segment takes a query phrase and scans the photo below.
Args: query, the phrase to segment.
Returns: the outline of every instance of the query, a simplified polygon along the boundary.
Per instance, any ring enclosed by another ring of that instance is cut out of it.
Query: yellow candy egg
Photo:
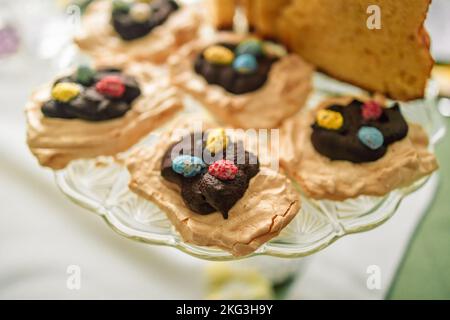
[[[72,100],[78,96],[80,94],[81,88],[78,84],[74,83],[57,83],[53,88],[51,94],[54,100],[66,103]]]
[[[336,130],[340,129],[343,125],[344,121],[342,114],[338,112],[330,110],[323,109],[323,110],[318,111],[316,118],[317,124],[321,127],[332,130]]]
[[[226,134],[225,129],[221,128],[217,129],[215,129],[210,131],[208,134],[206,145],[206,149],[212,154],[218,153],[223,151],[228,145],[229,141],[229,137]]]
[[[235,56],[233,52],[229,49],[223,46],[216,45],[208,48],[204,51],[204,58],[209,62],[214,64],[227,65],[232,63],[233,61]]]

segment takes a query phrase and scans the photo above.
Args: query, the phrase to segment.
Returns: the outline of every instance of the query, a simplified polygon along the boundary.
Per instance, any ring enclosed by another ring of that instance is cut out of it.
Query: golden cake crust
[[[292,0],[276,18],[278,35],[293,51],[298,53],[307,61],[313,64],[320,70],[336,78],[359,86],[372,92],[382,93],[396,100],[408,100],[423,98],[425,90],[434,62],[430,53],[430,43],[428,35],[424,27],[424,23],[431,0],[408,1],[370,0],[355,0],[350,3],[345,0],[314,0],[308,1]],[[374,5],[379,6],[381,14],[381,29],[368,29],[367,22],[369,17],[368,8]]]
[[[134,75],[141,85],[142,95],[134,101],[131,109],[121,118],[106,121],[92,122],[76,119],[68,119],[48,118],[43,115],[41,111],[42,104],[50,98],[51,84],[44,85],[33,93],[26,106],[27,130],[27,142],[30,149],[41,165],[55,169],[63,169],[72,160],[83,158],[91,158],[99,156],[110,156],[127,150],[147,134],[172,118],[182,107],[176,89],[170,87],[167,79],[156,82],[147,82],[143,85],[143,79],[149,80],[152,71],[140,66],[135,68],[139,70],[139,75],[134,74],[132,68],[127,74]]]
[[[263,38],[274,39],[277,37],[277,30],[276,26],[277,22],[276,18],[286,5],[292,1],[290,0],[214,0],[207,0],[208,14],[209,19],[215,28],[222,30],[233,30],[235,15],[239,7],[242,8],[247,19],[248,26],[256,33]]]
[[[237,0],[206,0],[206,3],[208,11],[208,19],[211,24],[216,28],[220,30],[231,30],[233,27],[233,21],[235,14]]]
[[[194,41],[181,48],[178,53],[169,59],[171,78],[172,84],[178,87],[198,100],[214,115],[220,120],[229,125],[240,128],[276,128],[287,118],[298,112],[304,105],[308,96],[312,89],[312,78],[313,70],[312,66],[306,63],[298,55],[288,55],[273,64],[267,80],[263,87],[247,94],[237,95],[230,93],[220,86],[208,84],[206,80],[195,72],[193,64],[196,57],[206,46],[220,42],[237,42],[243,38],[238,36],[221,34],[215,41],[207,40]]]
[[[128,168],[131,174],[131,179],[129,186],[132,191],[158,205],[166,214],[182,237],[184,241],[201,246],[215,246],[227,251],[236,256],[244,256],[253,252],[263,244],[279,234],[282,229],[291,221],[298,212],[300,207],[300,201],[299,196],[288,179],[283,174],[262,165],[259,173],[251,179],[249,187],[244,195],[229,212],[229,218],[225,220],[219,212],[208,215],[199,215],[188,209],[184,203],[177,186],[166,181],[161,175],[161,161],[164,154],[171,144],[175,143],[181,138],[171,132],[167,132],[160,138],[157,146],[137,149],[128,159]],[[187,124],[182,124],[181,127],[190,128]]]
[[[164,24],[155,28],[147,35],[139,39],[128,41],[124,41],[119,37],[110,23],[111,15],[111,5],[112,1],[104,0],[97,0],[89,5],[83,17],[81,30],[74,40],[80,48],[88,54],[93,57],[97,64],[108,65],[122,66],[131,61],[145,60],[155,63],[163,63],[171,53],[179,47],[195,38],[203,20],[203,16],[201,8],[194,6],[186,6],[182,7],[171,15]]]
[[[315,199],[327,199],[339,201],[357,197],[361,195],[382,196],[395,189],[407,186],[421,178],[429,175],[438,168],[437,160],[433,154],[428,151],[428,137],[424,130],[417,124],[409,124],[409,132],[406,138],[389,146],[386,155],[377,161],[358,164],[347,161],[333,161],[317,152],[314,148],[310,139],[312,131],[311,125],[314,121],[317,110],[324,108],[333,104],[347,105],[353,98],[328,99],[320,104],[316,110],[311,111],[304,115],[295,117],[286,121],[281,129],[280,137],[283,142],[281,152],[281,164],[291,177],[298,181],[306,195]]]
[[[285,7],[287,5],[292,1],[290,0],[272,0],[268,1],[264,0],[246,0],[247,4],[247,15],[249,18],[249,22],[252,27],[258,35],[265,38],[274,39],[278,36],[277,30],[277,26],[278,20],[277,18]]]

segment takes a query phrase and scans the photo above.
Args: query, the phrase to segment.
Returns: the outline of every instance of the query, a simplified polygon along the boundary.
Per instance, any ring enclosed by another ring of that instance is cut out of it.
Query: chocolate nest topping
[[[244,150],[241,142],[230,142],[224,151],[219,154],[212,154],[206,151],[211,159],[205,161],[205,167],[200,173],[193,177],[186,177],[174,171],[172,166],[173,162],[172,160],[176,158],[172,153],[173,149],[177,147],[175,155],[198,155],[200,152],[200,159],[205,149],[208,134],[205,132],[188,135],[184,137],[178,142],[169,147],[162,160],[161,170],[161,174],[164,179],[179,186],[181,190],[181,195],[187,207],[198,214],[205,215],[217,212],[222,213],[223,217],[227,220],[229,210],[235,205],[237,201],[243,197],[249,185],[250,180],[259,172],[259,162],[257,156]],[[223,159],[231,160],[235,164],[238,169],[235,178],[231,180],[222,180],[212,175],[208,172],[208,168],[216,161]],[[233,159],[228,159],[227,154],[232,155]]]
[[[131,109],[133,101],[141,95],[141,91],[137,82],[133,77],[122,74],[120,70],[116,69],[103,69],[94,73],[91,80],[83,84],[78,81],[76,74],[58,79],[53,86],[55,86],[60,83],[77,83],[82,89],[76,98],[68,102],[63,102],[52,99],[44,103],[41,109],[44,116],[50,118],[73,119],[80,119],[88,121],[103,121],[118,118],[123,116]],[[96,83],[107,76],[119,76],[125,88],[125,90],[122,96],[117,98],[110,97],[100,94],[96,89]]]
[[[270,56],[262,55],[256,57],[258,62],[258,69],[253,73],[246,74],[240,73],[234,69],[232,65],[221,65],[208,62],[204,57],[203,50],[197,57],[194,64],[194,68],[195,72],[203,77],[210,85],[219,85],[229,92],[236,95],[243,94],[255,91],[261,88],[266,82],[273,63],[279,59]],[[238,45],[224,43],[220,43],[220,45],[234,51]]]
[[[123,40],[128,41],[134,40],[145,36],[158,26],[162,25],[169,17],[173,13],[179,9],[178,4],[172,0],[155,0],[149,4],[152,12],[147,21],[139,22],[134,20],[129,13],[129,10],[113,10],[112,15],[112,24],[115,30]]]
[[[344,120],[342,127],[337,130],[331,130],[319,126],[317,122],[312,125],[313,130],[311,138],[312,143],[317,152],[333,160],[344,160],[356,163],[372,162],[382,158],[386,153],[389,145],[406,137],[408,133],[408,125],[403,116],[397,103],[392,108],[384,108],[380,117],[376,120],[366,120],[362,115],[361,109],[364,103],[354,100],[347,106],[332,105],[326,109],[341,113]],[[369,127],[378,129],[381,132],[384,139],[383,143],[379,148],[373,149],[365,145],[358,137],[358,131],[363,127]]]

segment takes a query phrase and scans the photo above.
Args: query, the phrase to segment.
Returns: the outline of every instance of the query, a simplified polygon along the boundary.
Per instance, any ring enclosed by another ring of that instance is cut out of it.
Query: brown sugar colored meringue
[[[250,254],[259,248],[263,244],[279,234],[284,227],[296,216],[300,208],[300,198],[290,181],[282,174],[262,164],[259,173],[251,179],[247,190],[242,198],[230,209],[227,220],[218,212],[206,215],[201,215],[189,210],[184,202],[176,185],[165,180],[161,175],[161,161],[167,149],[174,143],[178,142],[179,138],[171,132],[167,132],[160,138],[157,146],[137,149],[128,159],[128,168],[131,174],[130,189],[140,196],[153,202],[162,209],[180,234],[184,241],[197,245],[218,247],[229,252],[235,256],[244,256]]]
[[[263,86],[255,91],[243,94],[233,94],[218,85],[211,85],[200,75],[195,72],[193,65],[196,58],[207,46],[215,43],[226,42],[236,43],[244,38],[238,36],[220,35],[213,41],[200,40],[187,44],[175,55],[169,59],[172,83],[201,102],[218,120],[238,128],[274,128],[278,126],[286,119],[298,112],[304,105],[308,96],[312,89],[312,80],[313,67],[302,60],[299,56],[290,54],[273,63],[266,82]]]
[[[169,86],[168,81],[163,79],[142,84],[142,77],[149,78],[151,71],[147,70],[146,72],[142,71],[140,75],[130,71],[141,85],[141,96],[132,102],[131,109],[123,116],[116,119],[92,122],[79,119],[72,119],[50,118],[43,115],[41,108],[44,102],[50,99],[51,85],[45,85],[34,92],[26,105],[27,131],[27,142],[31,151],[36,157],[41,165],[57,170],[66,167],[73,160],[83,158],[91,158],[99,156],[111,156],[129,149],[147,134],[170,120],[182,107],[177,91]]]
[[[338,98],[324,101],[317,108],[304,115],[295,117],[286,121],[281,129],[280,138],[283,142],[281,152],[281,165],[294,180],[298,181],[306,195],[315,199],[326,199],[340,201],[364,195],[375,196],[383,196],[395,189],[405,187],[422,178],[429,175],[438,168],[436,158],[428,149],[428,138],[423,128],[416,124],[409,124],[409,129],[407,137],[388,146],[387,153],[377,161],[361,163],[353,163],[349,161],[334,161],[318,153],[311,142],[312,127],[317,110],[325,108],[333,104],[347,105],[352,98]]]
[[[149,61],[155,63],[163,63],[169,55],[179,47],[195,38],[199,29],[203,22],[203,14],[201,8],[194,6],[185,6],[181,7],[175,12],[161,25],[156,27],[148,34],[141,38],[130,41],[123,41],[115,31],[111,23],[112,1],[102,0],[96,0],[88,6],[82,20],[82,27],[80,33],[75,37],[75,41],[81,50],[92,56],[97,63],[104,65],[109,65],[122,66],[131,61]]]

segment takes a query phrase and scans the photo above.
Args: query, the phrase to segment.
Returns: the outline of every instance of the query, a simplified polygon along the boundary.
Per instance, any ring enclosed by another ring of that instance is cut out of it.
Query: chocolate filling
[[[178,155],[194,155],[204,159],[206,158],[202,156],[206,145],[207,133],[198,133],[183,137],[179,142],[172,145],[166,152],[162,160],[161,170],[161,174],[164,179],[179,186],[181,190],[181,195],[187,207],[198,214],[205,215],[218,211],[222,213],[223,217],[227,220],[229,210],[235,205],[238,200],[242,198],[246,191],[250,181],[259,171],[259,161],[255,155],[244,150],[242,142],[234,143],[230,142],[226,149],[220,154],[216,154],[206,161],[206,167],[201,173],[194,177],[188,178],[176,172],[172,169],[172,160]],[[232,180],[221,180],[208,173],[208,166],[219,159],[225,159],[233,161],[238,168],[237,176]],[[175,147],[177,151],[175,155],[171,155]],[[230,160],[226,155],[233,156]],[[208,157],[211,155],[206,151]]]
[[[138,84],[134,78],[126,75],[122,74],[120,70],[114,69],[104,69],[96,72],[92,79],[89,83],[82,84],[78,82],[75,74],[58,79],[54,84],[68,82],[77,83],[84,88],[77,97],[66,103],[54,100],[50,100],[44,103],[41,109],[44,116],[51,118],[74,119],[80,119],[90,121],[100,121],[113,119],[121,117],[131,109],[133,101],[140,96],[141,92]],[[120,76],[125,86],[125,92],[122,97],[118,98],[107,97],[97,92],[95,87],[96,83],[104,77],[109,75],[115,75]]]
[[[232,65],[220,65],[211,63],[204,59],[203,50],[197,57],[194,64],[194,68],[196,73],[204,77],[209,84],[218,85],[222,87],[229,92],[235,94],[243,94],[255,91],[262,87],[266,82],[273,63],[278,60],[275,58],[263,55],[256,57],[259,65],[257,71],[253,73],[247,74],[240,73],[234,69]],[[223,46],[235,52],[237,45],[232,44],[220,43],[219,45]]]
[[[313,130],[311,138],[312,143],[317,152],[333,160],[347,160],[355,163],[359,163],[375,161],[383,157],[386,153],[389,145],[406,137],[408,133],[408,125],[402,115],[398,103],[390,108],[384,108],[382,116],[377,120],[364,120],[361,110],[363,103],[354,99],[348,106],[331,105],[327,109],[341,113],[344,119],[344,125],[338,130],[330,130],[321,127],[316,123],[312,126]],[[374,151],[361,142],[358,137],[358,131],[363,126],[368,126],[377,128],[383,134],[384,140],[384,145]]]
[[[171,0],[154,0],[150,5],[152,12],[148,20],[144,22],[140,22],[134,21],[128,12],[120,11],[113,11],[112,16],[112,24],[115,30],[123,40],[128,41],[134,40],[145,36],[151,32],[156,27],[163,24],[168,19],[171,14],[179,9],[179,7],[175,1]]]

